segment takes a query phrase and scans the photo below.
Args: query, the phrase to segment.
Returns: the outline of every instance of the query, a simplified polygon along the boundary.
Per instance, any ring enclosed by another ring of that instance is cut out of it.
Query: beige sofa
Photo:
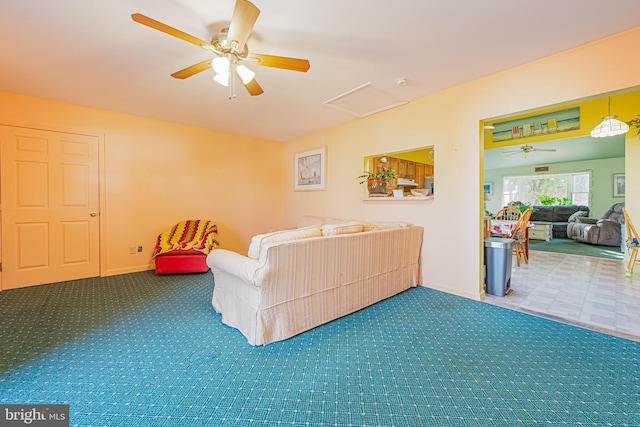
[[[251,345],[262,345],[286,339],[392,296],[421,283],[420,257],[424,228],[401,223],[391,224],[365,224],[361,222],[304,217],[299,228],[254,236],[247,256],[223,249],[216,249],[207,256],[207,263],[214,277],[213,308],[222,315],[222,322],[240,330]]]

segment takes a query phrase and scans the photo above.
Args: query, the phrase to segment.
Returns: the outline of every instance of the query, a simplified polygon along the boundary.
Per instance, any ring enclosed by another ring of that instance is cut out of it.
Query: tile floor
[[[634,275],[630,278],[625,277],[625,263],[621,261],[591,257],[536,251],[531,251],[529,263],[517,267],[514,259],[509,293],[503,298],[487,294],[485,302],[587,328],[636,341],[640,341],[640,263],[636,263]]]

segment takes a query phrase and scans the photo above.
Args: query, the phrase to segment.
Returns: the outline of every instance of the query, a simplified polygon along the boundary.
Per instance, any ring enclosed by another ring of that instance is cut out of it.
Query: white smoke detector
[[[407,83],[407,79],[404,77],[398,77],[395,82],[397,86],[405,86]]]

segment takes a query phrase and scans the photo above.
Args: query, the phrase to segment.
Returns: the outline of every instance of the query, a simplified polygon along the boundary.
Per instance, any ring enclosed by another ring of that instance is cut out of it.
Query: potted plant
[[[360,184],[367,182],[368,191],[370,196],[387,196],[387,189],[388,181],[396,178],[396,172],[391,168],[383,167],[374,172],[365,171],[357,178],[361,179]]]
[[[526,209],[531,209],[532,212],[536,211],[535,210],[532,205],[532,204],[519,201],[513,201],[508,204],[508,207],[514,207],[518,209],[521,213],[524,213]]]
[[[547,195],[543,195],[538,197],[538,201],[541,205],[546,206],[551,206],[556,202],[556,198],[555,197],[551,197]]]
[[[552,197],[545,195],[543,195],[538,198],[538,202],[542,205],[544,206],[563,205],[568,205],[572,204],[572,200],[571,198],[563,197],[562,198],[558,197]]]

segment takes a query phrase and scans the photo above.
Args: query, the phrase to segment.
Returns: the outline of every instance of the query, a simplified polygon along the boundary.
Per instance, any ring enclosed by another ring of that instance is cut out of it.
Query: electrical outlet
[[[130,249],[130,253],[131,255],[136,254],[136,248],[135,246],[131,246]]]
[[[139,253],[142,252],[143,248],[142,246],[138,246],[137,248],[137,252]]]

